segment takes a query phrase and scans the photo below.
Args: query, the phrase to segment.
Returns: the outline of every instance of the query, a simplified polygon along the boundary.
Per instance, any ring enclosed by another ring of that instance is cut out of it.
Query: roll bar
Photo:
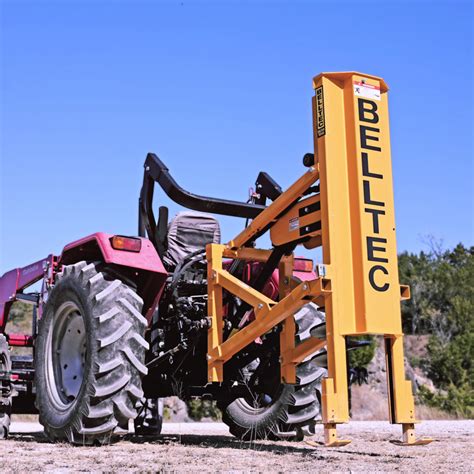
[[[165,164],[153,153],[148,153],[144,165],[144,177],[139,199],[139,221],[138,232],[140,236],[149,238],[157,246],[156,236],[157,224],[153,211],[153,195],[155,182],[159,184],[169,198],[178,204],[190,209],[197,211],[243,218],[253,219],[267,207],[263,205],[215,198],[193,194],[179,186],[171,175]]]

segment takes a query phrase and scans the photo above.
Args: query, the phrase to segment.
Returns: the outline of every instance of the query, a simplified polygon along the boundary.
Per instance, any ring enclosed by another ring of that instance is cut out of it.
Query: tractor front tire
[[[0,440],[8,437],[10,425],[12,406],[12,394],[11,371],[12,367],[9,349],[7,341],[4,335],[0,335]]]
[[[72,265],[64,266],[48,298],[43,316],[40,321],[35,354],[36,404],[42,424],[48,437],[53,441],[67,441],[74,444],[88,445],[109,443],[128,433],[128,421],[137,417],[136,404],[143,396],[141,379],[146,374],[145,353],[149,346],[143,336],[148,323],[142,314],[143,301],[132,288],[122,281],[102,263],[90,263],[83,261]]]

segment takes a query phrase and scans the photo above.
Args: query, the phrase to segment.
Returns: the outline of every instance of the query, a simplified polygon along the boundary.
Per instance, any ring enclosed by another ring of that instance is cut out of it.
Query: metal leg
[[[214,269],[222,269],[222,251],[225,246],[219,245],[210,245],[207,249],[208,270],[207,274],[208,278],[208,311],[211,318],[211,326],[208,331],[208,361],[213,363],[208,365],[208,378],[209,382],[219,382],[223,381],[223,361],[212,361],[210,354],[214,349],[219,347],[223,341],[223,308],[222,287],[216,284],[216,274]]]
[[[347,445],[352,441],[348,440],[337,439],[336,423],[347,423],[349,420],[347,367],[346,348],[345,337],[339,333],[338,328],[334,320],[334,312],[333,297],[327,298],[326,315],[326,325],[328,334],[327,341],[328,367],[328,378],[323,380],[322,389],[323,389],[322,404],[324,428],[324,445],[328,447],[334,447]]]
[[[390,422],[402,425],[402,440],[393,440],[395,444],[403,446],[424,445],[431,443],[433,440],[429,438],[425,438],[417,439],[415,433],[415,414],[414,399],[412,393],[411,382],[405,379],[403,347],[403,336],[391,336],[385,338],[386,364],[387,372],[388,395]]]
[[[344,446],[352,442],[351,440],[345,439],[338,439],[337,434],[337,425],[334,423],[324,424],[324,445],[327,447],[337,447]]]
[[[281,367],[281,377],[282,383],[296,383],[296,364],[291,361],[291,355],[295,348],[295,323],[293,315],[290,315],[283,323],[280,335]],[[279,289],[280,299],[286,296],[291,290],[290,280],[293,272],[293,260],[286,259],[279,264]]]
[[[392,443],[401,446],[420,446],[429,444],[434,440],[430,438],[421,438],[417,439],[415,433],[414,424],[408,423],[402,423],[402,429],[403,433],[402,440],[391,440]]]

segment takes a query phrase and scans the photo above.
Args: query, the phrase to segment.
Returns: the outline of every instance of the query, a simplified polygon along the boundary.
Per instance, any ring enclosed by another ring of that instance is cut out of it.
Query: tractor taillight
[[[119,235],[114,235],[111,240],[111,244],[114,249],[119,250],[134,252],[140,252],[141,248],[141,239],[137,238],[121,236]]]
[[[294,263],[294,269],[295,271],[306,272],[311,272],[313,271],[314,263],[312,259],[295,258]]]

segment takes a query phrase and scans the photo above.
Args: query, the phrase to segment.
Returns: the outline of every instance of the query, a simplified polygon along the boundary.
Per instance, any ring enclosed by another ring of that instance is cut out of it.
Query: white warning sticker
[[[299,229],[299,219],[298,217],[294,217],[289,220],[289,230],[290,232],[295,230]]]
[[[379,86],[369,84],[357,81],[353,81],[354,93],[355,95],[380,101],[381,99],[380,90]]]

